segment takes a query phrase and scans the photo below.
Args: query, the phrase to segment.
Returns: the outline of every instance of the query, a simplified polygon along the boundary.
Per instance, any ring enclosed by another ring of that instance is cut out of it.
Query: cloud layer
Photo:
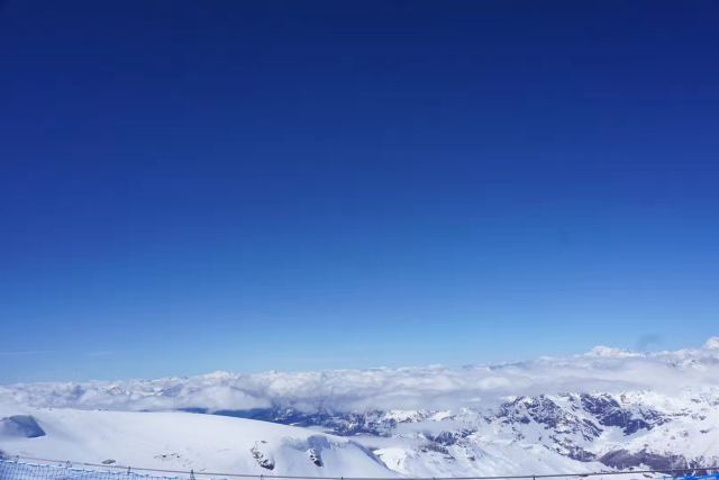
[[[122,410],[159,410],[185,408],[203,408],[211,410],[242,410],[275,406],[288,406],[308,410],[324,409],[354,411],[401,409],[443,409],[488,407],[510,396],[602,391],[613,393],[639,391],[662,393],[693,392],[719,387],[719,337],[707,341],[702,348],[645,354],[598,346],[589,353],[567,357],[543,357],[529,362],[495,365],[480,365],[454,369],[437,366],[390,369],[344,370],[293,373],[271,372],[252,374],[214,373],[195,377],[106,382],[17,384],[0,386],[0,400],[35,406],[98,408]]]

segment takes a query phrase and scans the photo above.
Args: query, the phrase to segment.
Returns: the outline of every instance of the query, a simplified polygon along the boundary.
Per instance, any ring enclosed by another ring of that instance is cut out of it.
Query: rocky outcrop
[[[0,419],[0,436],[31,438],[41,437],[46,435],[45,431],[40,426],[34,417],[27,415],[15,415]]]

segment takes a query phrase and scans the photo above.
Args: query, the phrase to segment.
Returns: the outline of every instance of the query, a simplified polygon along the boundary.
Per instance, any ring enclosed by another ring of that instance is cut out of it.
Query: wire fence
[[[65,462],[42,459],[29,460],[17,457],[10,459],[0,457],[0,480],[211,480],[230,480],[238,478],[265,480],[429,480],[533,480],[556,479],[582,480],[592,476],[596,480],[620,476],[624,480],[644,480],[648,478],[668,480],[719,480],[719,473],[706,472],[719,472],[719,468],[710,468],[675,470],[648,470],[612,471],[585,473],[558,473],[554,474],[470,477],[434,477],[418,478],[399,476],[392,478],[324,477],[223,473],[163,470],[147,468],[140,468],[73,462]],[[700,476],[693,472],[704,472]]]
[[[7,480],[171,480],[192,479],[192,473],[184,477],[176,476],[155,476],[132,471],[131,469],[111,471],[92,470],[76,467],[68,463],[64,464],[50,464],[28,463],[18,461],[0,460],[0,480]]]

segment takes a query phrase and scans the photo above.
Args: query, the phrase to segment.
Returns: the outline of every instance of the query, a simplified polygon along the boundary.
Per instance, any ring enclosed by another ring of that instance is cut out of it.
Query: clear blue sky
[[[194,374],[215,370],[317,369],[441,363],[455,365],[584,351],[597,343],[630,348],[671,348],[696,345],[719,330],[719,3],[710,1],[667,2],[645,1],[328,1],[129,1],[103,2],[11,0],[0,4],[0,381],[141,377]]]

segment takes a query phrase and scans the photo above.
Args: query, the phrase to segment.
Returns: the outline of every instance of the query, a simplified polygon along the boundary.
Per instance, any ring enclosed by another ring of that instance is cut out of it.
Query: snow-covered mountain
[[[701,348],[646,354],[599,347],[586,354],[560,358],[545,357],[529,362],[450,369],[441,367],[240,375],[221,372],[198,377],[108,382],[19,384],[0,387],[0,448],[10,454],[21,453],[96,461],[105,456],[122,457],[115,460],[153,466],[152,457],[179,454],[176,466],[237,471],[268,468],[267,457],[278,471],[293,473],[319,471],[325,474],[372,476],[377,475],[453,476],[592,471],[643,466],[659,469],[681,468],[694,469],[719,464],[719,339],[713,338]],[[124,430],[109,427],[103,435],[112,440],[99,442],[95,428],[85,433],[86,423],[135,425]],[[181,434],[200,428],[207,436],[200,447]],[[122,446],[134,437],[142,448],[127,453]],[[99,443],[109,450],[92,450]],[[285,452],[303,452],[296,458]]]
[[[93,410],[23,408],[6,404],[0,406],[0,445],[6,454],[45,458],[79,460],[97,463],[130,465],[169,470],[239,472],[263,474],[289,474],[319,476],[341,476],[348,472],[371,476],[394,476],[374,454],[353,440],[300,428],[251,420],[176,412],[124,412]]]

